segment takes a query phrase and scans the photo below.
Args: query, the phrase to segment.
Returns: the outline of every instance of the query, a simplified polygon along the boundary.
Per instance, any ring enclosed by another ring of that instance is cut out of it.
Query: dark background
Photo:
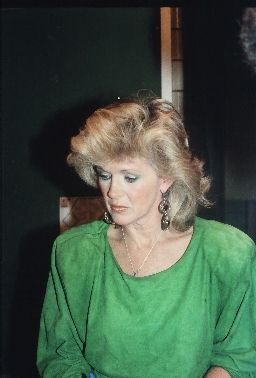
[[[2,118],[2,191],[1,327],[1,344],[2,354],[1,373],[16,377],[36,377],[35,357],[39,318],[49,267],[51,244],[58,233],[59,197],[63,195],[95,195],[93,191],[84,185],[66,165],[65,160],[68,150],[70,136],[76,132],[88,114],[98,106],[135,93],[140,89],[150,89],[160,97],[160,13],[158,7],[96,8],[82,7],[78,2],[76,7],[8,7],[7,1],[2,4],[2,64],[1,68]],[[206,217],[224,221],[239,227],[256,239],[255,182],[255,128],[256,118],[255,96],[256,78],[244,60],[238,39],[241,17],[244,6],[218,6],[184,7],[183,12],[184,46],[185,108],[184,115],[193,151],[205,160],[208,173],[215,177],[211,196],[216,202],[214,209],[201,213]]]

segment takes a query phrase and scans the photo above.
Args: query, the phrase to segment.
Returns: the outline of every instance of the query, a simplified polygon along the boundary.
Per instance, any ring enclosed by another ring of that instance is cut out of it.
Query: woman
[[[256,377],[255,278],[255,246],[251,239],[240,231],[230,226],[196,217],[197,205],[210,206],[205,196],[210,186],[209,178],[204,176],[202,162],[191,155],[186,134],[180,117],[169,102],[159,99],[143,101],[139,100],[122,101],[98,110],[89,117],[78,135],[72,138],[71,150],[68,160],[85,182],[93,186],[99,186],[106,205],[105,222],[97,221],[72,229],[58,237],[54,245],[51,270],[42,315],[38,352],[38,367],[42,377],[78,377],[85,376],[108,377],[174,377],[178,378],[225,377]]]

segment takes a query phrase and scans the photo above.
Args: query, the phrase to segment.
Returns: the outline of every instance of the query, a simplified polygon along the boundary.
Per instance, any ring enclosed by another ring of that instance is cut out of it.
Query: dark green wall
[[[100,105],[137,92],[140,88],[149,88],[160,96],[160,62],[159,9],[147,8],[112,8],[26,9],[2,9],[2,79],[3,165],[3,214],[2,305],[3,345],[5,353],[3,363],[3,373],[21,374],[26,377],[35,375],[35,349],[39,316],[49,265],[50,250],[53,238],[58,234],[58,200],[61,195],[88,195],[93,194],[66,166],[65,160],[70,136],[78,129],[86,115]]]

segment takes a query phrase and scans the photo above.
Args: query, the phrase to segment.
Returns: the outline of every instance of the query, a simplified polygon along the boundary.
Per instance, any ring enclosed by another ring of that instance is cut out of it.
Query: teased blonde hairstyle
[[[210,206],[210,202],[205,197],[205,193],[209,190],[210,184],[209,178],[204,176],[203,163],[191,155],[188,145],[188,138],[181,118],[170,102],[160,99],[132,99],[118,102],[97,110],[89,117],[78,135],[74,136],[71,141],[71,152],[68,157],[68,164],[74,167],[81,178],[91,186],[97,187],[97,177],[95,173],[94,166],[103,162],[130,157],[143,157],[152,165],[159,177],[170,179],[173,183],[170,189],[170,198],[171,208],[170,212],[171,226],[178,231],[185,231],[193,224],[198,205],[206,207]]]

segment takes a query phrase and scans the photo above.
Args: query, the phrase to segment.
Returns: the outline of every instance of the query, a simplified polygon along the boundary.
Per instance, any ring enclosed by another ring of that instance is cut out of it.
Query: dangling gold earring
[[[115,224],[115,223],[112,218],[109,212],[107,211],[105,211],[104,214],[104,221],[108,224]]]
[[[160,213],[163,214],[161,221],[161,228],[162,230],[166,230],[168,229],[170,225],[170,221],[169,212],[171,208],[169,199],[170,191],[168,190],[164,193],[162,193],[162,199],[160,203],[158,208]]]

